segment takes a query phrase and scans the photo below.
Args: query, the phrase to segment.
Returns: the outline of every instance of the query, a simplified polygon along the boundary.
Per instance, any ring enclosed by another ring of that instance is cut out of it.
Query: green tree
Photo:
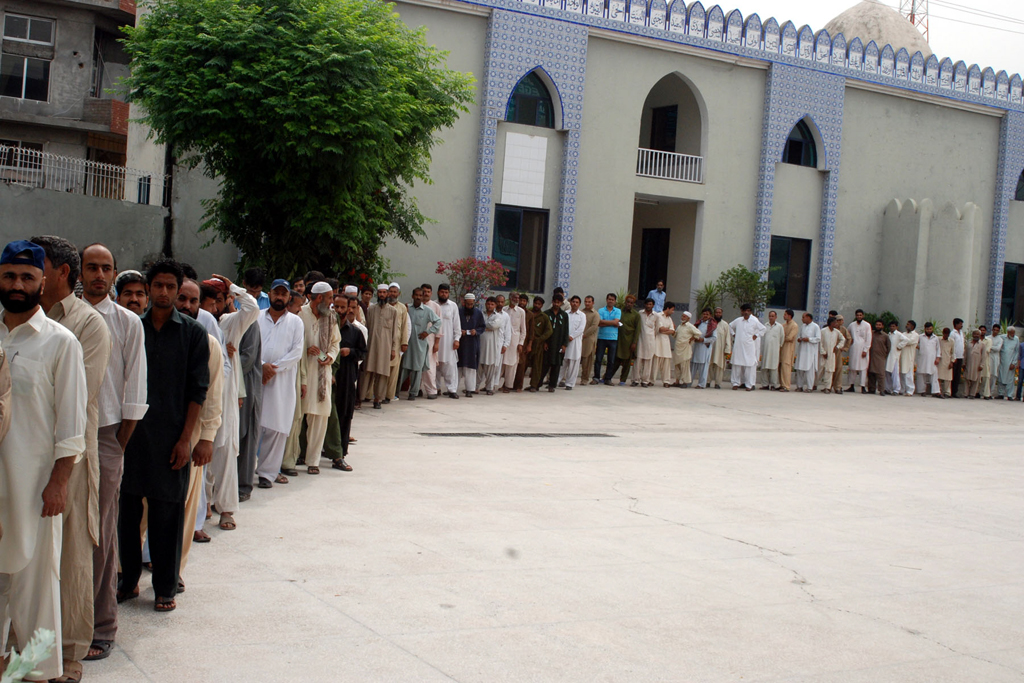
[[[752,270],[742,265],[738,265],[721,273],[717,282],[725,297],[731,299],[734,305],[738,307],[745,303],[751,304],[755,310],[763,310],[774,294],[774,287],[768,278],[769,268],[758,271]]]
[[[426,44],[423,29],[409,30],[388,4],[365,0],[149,0],[149,10],[136,28],[127,28],[126,49],[132,58],[131,75],[126,79],[127,99],[143,108],[142,120],[192,168],[199,166],[221,182],[219,195],[207,203],[203,228],[238,246],[244,253],[242,267],[261,264],[272,274],[298,273],[314,267],[330,272],[379,272],[388,268],[378,252],[388,237],[414,243],[426,220],[409,191],[415,181],[429,182],[430,153],[441,129],[451,127],[472,98],[472,77],[446,69],[445,54]]]

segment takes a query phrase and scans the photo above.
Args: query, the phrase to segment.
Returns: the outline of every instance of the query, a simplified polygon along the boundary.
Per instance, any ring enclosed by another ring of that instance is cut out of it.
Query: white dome
[[[919,31],[897,11],[875,0],[863,0],[858,4],[845,11],[830,21],[825,27],[831,37],[843,32],[847,42],[859,37],[865,45],[874,39],[880,49],[889,43],[895,51],[905,47],[911,56],[919,50],[926,58],[933,55],[929,45]]]

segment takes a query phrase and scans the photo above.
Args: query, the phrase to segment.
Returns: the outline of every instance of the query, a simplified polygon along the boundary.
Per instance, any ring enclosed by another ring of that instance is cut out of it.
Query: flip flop
[[[208,543],[213,539],[203,531],[199,531],[195,531],[193,535],[193,543]]]
[[[279,484],[287,484],[289,480],[282,474],[278,474],[274,481],[274,483]]]
[[[174,598],[157,597],[154,604],[154,610],[157,612],[164,612],[164,613],[172,611],[176,608],[176,603]]]
[[[139,588],[136,586],[133,592],[129,593],[119,589],[116,594],[116,600],[118,604],[134,599],[139,597]]]
[[[222,530],[235,530],[237,527],[236,523],[233,520],[233,516],[229,513],[225,513],[221,515],[221,520],[218,526]]]
[[[90,644],[90,649],[99,651],[96,655],[87,654],[83,661],[96,661],[104,659],[110,656],[114,643],[112,640],[95,640]]]

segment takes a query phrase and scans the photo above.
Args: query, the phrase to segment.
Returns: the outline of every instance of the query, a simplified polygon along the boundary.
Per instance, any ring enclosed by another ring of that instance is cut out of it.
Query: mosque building
[[[427,41],[449,52],[448,66],[477,77],[476,104],[443,137],[433,156],[432,185],[414,189],[422,211],[436,221],[417,245],[389,244],[384,252],[409,283],[434,282],[436,262],[466,255],[496,258],[510,269],[509,290],[549,293],[554,286],[597,297],[624,288],[644,294],[663,278],[671,300],[693,302],[693,291],[737,263],[769,271],[777,290],[770,307],[812,311],[818,318],[831,309],[891,310],[903,319],[981,322],[1006,317],[1024,320],[1024,107],[1021,76],[937,57],[911,23],[880,2],[864,0],[819,29],[677,0],[400,0],[395,8],[407,25],[427,27]]]

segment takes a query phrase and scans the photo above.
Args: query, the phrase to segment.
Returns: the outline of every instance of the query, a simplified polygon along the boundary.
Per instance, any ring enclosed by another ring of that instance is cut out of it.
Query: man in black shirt
[[[353,323],[358,315],[359,303],[355,296],[346,297],[347,309],[340,328],[341,340],[335,380],[334,399],[340,425],[342,456],[334,461],[331,467],[345,471],[351,471],[351,467],[345,461],[350,440],[351,425],[355,407],[359,374],[359,363],[365,358],[367,351],[366,340],[361,330]]]

